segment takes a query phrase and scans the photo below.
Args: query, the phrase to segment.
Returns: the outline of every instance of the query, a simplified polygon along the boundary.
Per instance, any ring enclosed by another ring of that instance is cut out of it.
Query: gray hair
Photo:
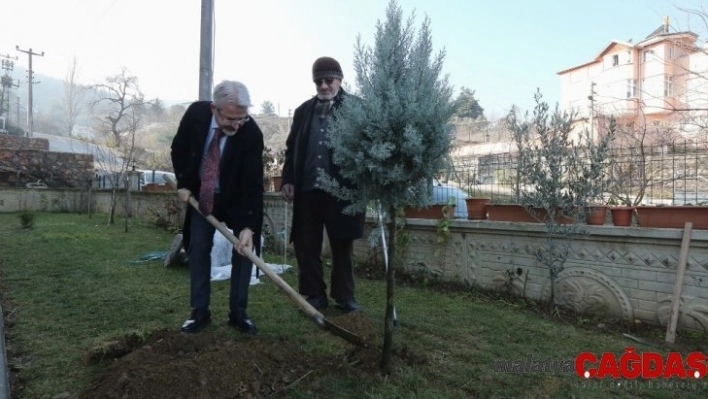
[[[213,94],[213,101],[217,107],[221,107],[227,103],[230,103],[240,107],[250,107],[252,106],[248,89],[242,82],[225,80],[215,86]]]

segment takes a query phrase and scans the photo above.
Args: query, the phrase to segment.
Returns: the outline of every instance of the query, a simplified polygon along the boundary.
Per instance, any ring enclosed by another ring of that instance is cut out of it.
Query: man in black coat
[[[347,312],[361,310],[355,299],[355,291],[352,260],[353,241],[363,235],[364,214],[346,215],[342,211],[350,203],[338,199],[321,189],[319,174],[320,170],[337,180],[340,185],[352,188],[352,183],[342,177],[337,166],[333,163],[332,152],[328,145],[328,127],[332,124],[333,111],[339,107],[347,94],[341,87],[343,75],[339,62],[330,57],[321,57],[314,62],[312,72],[318,96],[306,101],[295,110],[291,129],[287,141],[282,177],[281,194],[287,202],[294,201],[291,239],[294,245],[299,270],[298,277],[299,292],[318,310],[328,306],[321,256],[323,241],[323,227],[326,227],[332,253],[331,289],[330,294],[339,308]]]
[[[263,218],[263,173],[262,154],[264,147],[263,135],[257,124],[248,114],[248,109],[251,105],[248,89],[242,83],[234,81],[223,81],[214,88],[213,101],[199,101],[191,104],[183,116],[171,147],[172,162],[177,181],[179,198],[186,203],[192,194],[199,200],[201,214],[210,214],[227,225],[239,239],[232,253],[232,269],[229,302],[229,324],[240,331],[253,334],[258,330],[246,312],[252,264],[242,253],[253,250],[260,251],[260,241]],[[184,228],[189,230],[188,254],[190,266],[190,302],[192,313],[182,326],[182,331],[189,333],[198,332],[210,322],[211,314],[209,309],[211,289],[211,253],[215,228],[198,212],[188,206]]]

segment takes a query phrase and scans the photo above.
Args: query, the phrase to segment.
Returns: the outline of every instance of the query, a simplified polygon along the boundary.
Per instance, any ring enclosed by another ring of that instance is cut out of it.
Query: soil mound
[[[286,396],[289,388],[316,394],[318,387],[317,381],[321,376],[334,374],[379,376],[381,349],[374,343],[378,333],[368,318],[362,312],[352,312],[329,320],[363,338],[367,346],[357,347],[346,344],[347,349],[341,354],[321,356],[303,352],[292,342],[256,336],[239,336],[235,338],[214,337],[206,331],[193,335],[167,330],[156,332],[141,345],[136,345],[134,336],[111,342],[117,351],[105,346],[98,355],[95,351],[87,352],[83,358],[84,362],[112,362],[78,397],[87,398],[253,398]],[[394,360],[409,363],[425,361],[404,351],[395,352]],[[111,359],[111,354],[121,357]]]

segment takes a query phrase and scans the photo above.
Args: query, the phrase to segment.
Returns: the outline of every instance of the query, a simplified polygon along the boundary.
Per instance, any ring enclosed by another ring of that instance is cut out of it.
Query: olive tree
[[[542,100],[542,95],[538,91],[535,96],[536,105],[532,117],[520,119],[513,113],[508,119],[513,137],[520,142],[519,149],[523,167],[520,175],[519,198],[529,213],[545,225],[546,241],[536,252],[537,261],[548,269],[550,281],[550,304],[555,304],[555,280],[563,269],[575,237],[586,232],[583,226],[586,218],[588,206],[608,188],[607,164],[610,145],[615,136],[615,125],[612,121],[608,130],[596,143],[586,130],[576,131],[573,127],[574,114],[560,111],[557,107],[553,113],[549,112],[549,105]]]

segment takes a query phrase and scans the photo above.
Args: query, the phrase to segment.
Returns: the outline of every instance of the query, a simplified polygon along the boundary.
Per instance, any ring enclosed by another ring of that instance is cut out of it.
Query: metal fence
[[[683,140],[667,144],[627,147],[617,146],[612,148],[605,168],[610,184],[605,195],[605,200],[631,204],[702,205],[708,203],[708,143]],[[491,197],[494,203],[511,203],[516,202],[515,194],[524,172],[518,168],[517,154],[507,152],[455,159],[451,168],[441,173],[440,181],[460,187],[471,196],[480,196]]]

